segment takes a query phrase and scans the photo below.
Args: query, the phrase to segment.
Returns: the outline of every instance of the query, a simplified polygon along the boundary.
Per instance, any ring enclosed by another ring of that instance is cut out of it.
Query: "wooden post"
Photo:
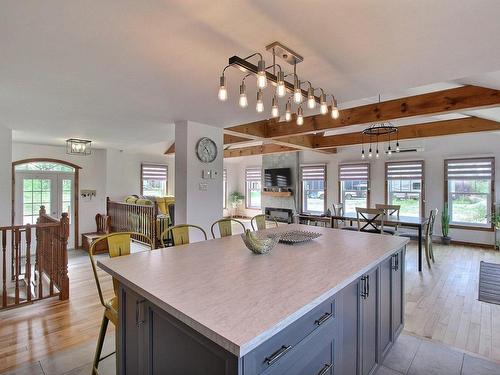
[[[26,241],[26,259],[25,272],[25,276],[27,279],[26,291],[27,295],[27,301],[31,301],[32,298],[31,293],[31,226],[29,223],[26,227],[26,233],[25,231]]]
[[[60,271],[60,275],[61,285],[59,285],[60,289],[60,293],[59,296],[60,300],[67,300],[69,297],[69,288],[68,265],[68,258],[67,247],[69,235],[69,219],[67,213],[62,213],[61,221],[60,234],[61,245],[60,249],[61,253],[62,266]]]
[[[7,307],[7,298],[6,277],[6,256],[7,234],[7,230],[2,230],[2,256],[3,260],[2,265],[2,272],[3,270],[2,279],[3,284],[2,293],[2,307]]]

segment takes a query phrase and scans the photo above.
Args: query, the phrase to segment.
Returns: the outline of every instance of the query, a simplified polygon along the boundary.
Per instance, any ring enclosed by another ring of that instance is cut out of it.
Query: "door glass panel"
[[[71,224],[72,218],[72,180],[68,179],[63,179],[62,182],[62,203],[61,210],[64,214],[64,212],[68,213],[68,217]]]
[[[40,206],[44,205],[47,212],[51,213],[51,198],[50,194],[51,186],[51,179],[33,178],[25,178],[23,181],[23,224],[36,224],[36,221],[39,215]]]

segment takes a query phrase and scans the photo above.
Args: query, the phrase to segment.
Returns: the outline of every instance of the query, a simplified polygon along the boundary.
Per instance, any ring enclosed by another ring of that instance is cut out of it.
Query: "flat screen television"
[[[270,187],[287,187],[291,185],[291,172],[290,168],[278,168],[274,169],[264,169],[264,186],[269,188]]]

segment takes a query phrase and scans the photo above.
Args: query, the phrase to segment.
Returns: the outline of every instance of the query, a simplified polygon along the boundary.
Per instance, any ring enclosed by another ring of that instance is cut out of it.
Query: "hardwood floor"
[[[412,244],[408,247],[406,289],[406,330],[411,333],[474,353],[500,362],[500,306],[477,301],[479,262],[483,260],[500,263],[500,252],[464,246],[445,246],[435,245],[436,263],[430,272],[425,265],[422,274],[416,273],[416,245]],[[62,302],[56,299],[48,300],[24,307],[0,312],[0,373],[24,364],[38,361],[57,352],[87,344],[92,347],[96,341],[103,310],[98,300],[95,284],[87,255],[80,251],[75,251],[71,256],[69,269],[70,281],[70,300]],[[103,289],[106,295],[111,296],[112,292],[111,278],[104,273],[100,272]],[[89,361],[93,360],[90,354]]]
[[[411,333],[498,361],[500,361],[500,305],[491,304],[478,301],[478,289],[479,267],[481,260],[500,263],[500,252],[496,251],[455,245],[451,246],[434,245],[436,262],[430,271],[424,264],[424,270],[420,276],[416,271],[416,247],[413,243],[408,249],[406,287],[406,319],[405,330]]]

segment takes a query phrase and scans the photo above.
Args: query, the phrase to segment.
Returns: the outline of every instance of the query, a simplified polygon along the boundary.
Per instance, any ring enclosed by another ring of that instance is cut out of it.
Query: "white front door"
[[[15,213],[15,224],[19,225],[26,224],[35,224],[39,215],[40,205],[45,206],[46,213],[55,218],[60,219],[63,212],[67,212],[70,222],[70,235],[68,241],[68,247],[74,247],[74,232],[73,228],[74,216],[74,199],[73,188],[74,174],[65,172],[54,172],[48,171],[44,172],[20,171],[16,172]]]

